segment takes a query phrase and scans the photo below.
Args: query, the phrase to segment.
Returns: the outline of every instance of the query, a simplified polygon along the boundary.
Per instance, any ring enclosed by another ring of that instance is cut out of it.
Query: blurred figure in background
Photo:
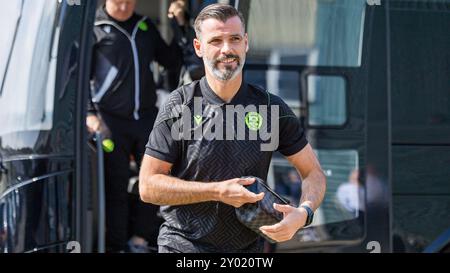
[[[187,5],[185,0],[174,0],[171,4],[168,11],[168,16],[171,22],[174,33],[174,38],[183,52],[183,65],[181,70],[179,86],[190,83],[190,82],[201,79],[205,74],[203,62],[195,53],[193,45],[193,41],[195,37],[195,31],[192,26],[191,17],[187,9]]]
[[[156,245],[156,238],[160,223],[157,217],[158,206],[143,203],[140,200],[135,212],[136,222],[132,231],[133,236],[129,239],[129,229],[128,225],[129,213],[128,194],[127,189],[129,177],[130,154],[140,164],[148,138],[158,111],[156,105],[156,89],[150,65],[154,60],[168,69],[179,69],[181,65],[182,53],[176,42],[168,46],[162,38],[155,25],[147,18],[135,13],[136,0],[106,0],[106,4],[99,8],[96,14],[94,33],[93,61],[91,77],[91,98],[88,108],[87,127],[90,132],[98,131],[103,127],[107,127],[113,144],[105,154],[106,208],[106,243],[107,251],[114,252],[148,252],[148,244]]]
[[[364,211],[364,203],[365,205],[364,197],[364,188],[360,185],[359,180],[359,173],[358,169],[354,169],[356,170],[351,171],[349,175],[348,182],[341,184],[338,188],[336,195],[338,202],[346,211],[350,212],[354,216],[358,216],[360,212]]]

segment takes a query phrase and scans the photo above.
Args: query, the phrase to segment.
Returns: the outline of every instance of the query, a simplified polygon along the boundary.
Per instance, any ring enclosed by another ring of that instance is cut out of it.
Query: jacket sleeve
[[[183,65],[184,65],[192,80],[197,80],[204,76],[204,65],[202,59],[196,55],[195,50],[193,45],[193,41],[195,37],[195,32],[193,28],[190,24],[183,26],[179,26],[174,17],[171,21],[171,23],[174,35],[174,39],[180,48],[182,52]]]
[[[169,70],[179,70],[181,66],[182,62],[182,53],[180,48],[174,38],[169,46],[162,38],[159,32],[153,24],[153,41],[151,41],[155,43],[155,60],[164,67]]]

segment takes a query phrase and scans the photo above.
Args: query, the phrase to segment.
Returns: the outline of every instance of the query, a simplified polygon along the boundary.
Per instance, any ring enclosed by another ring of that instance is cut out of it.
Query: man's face
[[[136,4],[136,0],[107,0],[106,3],[106,10],[109,15],[115,19],[119,21],[125,21],[129,19],[133,14],[135,9]]]
[[[210,18],[202,22],[201,27],[201,33],[199,39],[194,39],[194,47],[198,56],[203,58],[207,72],[212,75],[217,79],[221,81],[228,81],[233,79],[237,76],[241,74],[245,61],[246,53],[248,50],[248,39],[239,17],[235,16],[227,20],[225,23],[215,19]]]

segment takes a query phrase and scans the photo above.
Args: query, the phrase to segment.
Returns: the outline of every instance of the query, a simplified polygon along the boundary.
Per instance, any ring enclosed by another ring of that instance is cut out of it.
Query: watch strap
[[[309,226],[312,223],[314,214],[313,210],[308,206],[304,205],[299,206],[303,208],[307,211],[307,217],[306,222],[304,226],[305,227]]]

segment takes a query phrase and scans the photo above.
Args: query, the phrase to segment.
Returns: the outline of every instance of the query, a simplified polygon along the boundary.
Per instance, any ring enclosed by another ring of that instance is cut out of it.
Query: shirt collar
[[[245,98],[247,97],[248,87],[248,86],[244,80],[243,80],[240,88],[238,91],[229,103],[227,103],[216,94],[209,85],[205,76],[200,80],[200,85],[203,96],[206,98],[209,103],[214,104],[222,105],[227,104],[233,105],[244,104]]]

